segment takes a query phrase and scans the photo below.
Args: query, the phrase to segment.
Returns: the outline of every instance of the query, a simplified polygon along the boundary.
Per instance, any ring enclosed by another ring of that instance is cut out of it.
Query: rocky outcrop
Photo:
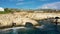
[[[34,13],[22,12],[16,13],[18,12],[11,14],[12,13],[8,14],[0,14],[0,27],[7,26],[12,26],[12,23],[15,23],[17,25],[25,25],[26,22],[29,22],[33,24],[34,25],[38,24],[39,23],[35,20],[39,20],[47,18],[59,16],[60,18],[60,14],[52,13]]]
[[[16,25],[16,26],[21,25],[25,25],[26,22],[30,22],[34,25],[38,24],[37,21],[34,20],[23,16],[19,14],[0,14],[1,18],[0,16],[0,27],[7,26],[12,26],[14,22]]]

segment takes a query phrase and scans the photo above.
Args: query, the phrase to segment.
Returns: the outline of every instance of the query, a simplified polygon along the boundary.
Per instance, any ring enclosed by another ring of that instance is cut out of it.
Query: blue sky
[[[28,9],[36,9],[40,8],[45,9],[51,8],[52,9],[60,9],[60,0],[0,0],[0,7],[7,8],[15,8]]]

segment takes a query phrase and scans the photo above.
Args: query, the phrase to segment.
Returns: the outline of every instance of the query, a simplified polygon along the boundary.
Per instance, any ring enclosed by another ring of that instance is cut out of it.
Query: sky
[[[60,9],[60,0],[0,0],[0,7],[7,8],[14,8],[27,9]]]

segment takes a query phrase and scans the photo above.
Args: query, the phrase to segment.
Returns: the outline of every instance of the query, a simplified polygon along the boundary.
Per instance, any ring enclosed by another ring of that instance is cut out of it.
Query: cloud
[[[27,2],[20,2],[16,3],[16,5],[20,5],[29,4],[33,4],[35,2],[33,1],[29,1]]]
[[[44,9],[60,9],[60,2],[55,2],[53,3],[45,4],[41,6],[39,6],[39,8]]]
[[[50,1],[48,0],[38,0],[41,1]]]
[[[10,1],[16,1],[16,2],[20,1],[20,2],[25,0],[7,0]]]
[[[25,1],[23,0],[17,0],[20,1]]]
[[[22,5],[26,3],[22,2],[20,3],[15,4],[17,5]]]
[[[31,0],[27,1],[28,0],[24,1],[26,0],[9,0],[7,1],[14,2],[15,2],[15,5],[22,5],[29,4],[33,4],[35,2]]]

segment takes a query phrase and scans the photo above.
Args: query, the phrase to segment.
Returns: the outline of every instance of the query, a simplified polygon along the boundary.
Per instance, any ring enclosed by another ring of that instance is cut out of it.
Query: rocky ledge
[[[0,14],[0,27],[11,26],[20,26],[18,25],[23,26],[27,23],[25,22],[29,22],[33,24],[33,25],[37,25],[39,23],[35,20],[41,20],[41,19],[53,17],[60,16],[60,14],[52,13],[34,13],[22,12],[16,12],[12,14],[11,13],[7,14]]]

